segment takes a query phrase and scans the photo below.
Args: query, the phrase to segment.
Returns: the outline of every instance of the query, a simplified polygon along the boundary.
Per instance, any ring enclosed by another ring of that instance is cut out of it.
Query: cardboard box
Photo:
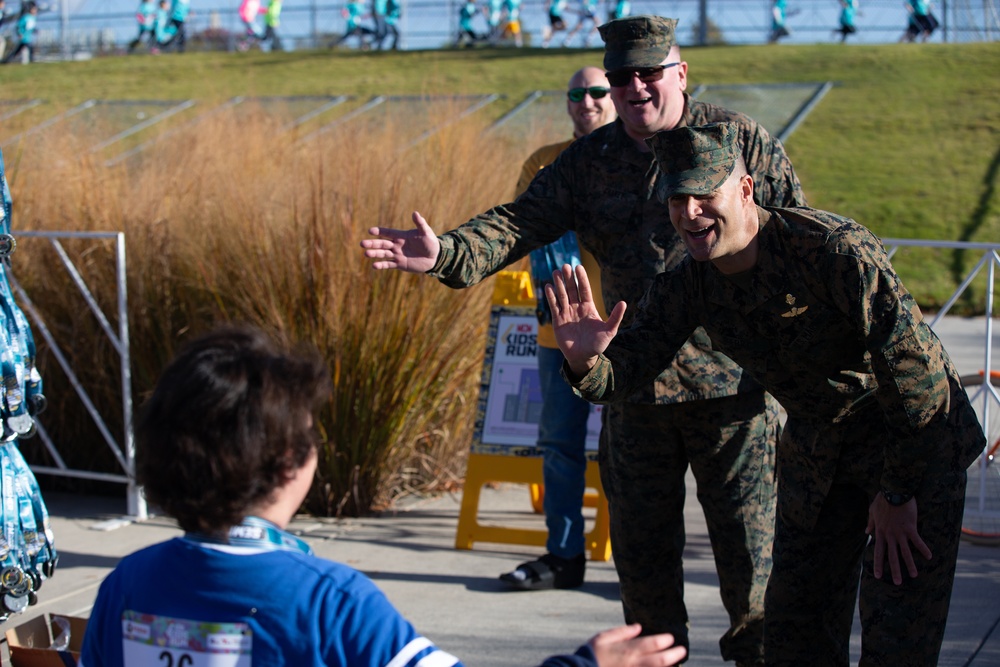
[[[46,613],[5,631],[10,657],[11,667],[62,667],[77,665],[87,623],[87,618],[50,614]],[[70,623],[70,638],[68,650],[58,651],[51,649],[54,641],[61,639],[62,631],[59,625],[52,620],[57,617],[65,619]]]

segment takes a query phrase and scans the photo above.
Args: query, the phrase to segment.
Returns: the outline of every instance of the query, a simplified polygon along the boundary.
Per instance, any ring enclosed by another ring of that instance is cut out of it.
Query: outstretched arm
[[[599,355],[604,352],[616,334],[624,316],[626,305],[623,301],[616,304],[606,322],[602,319],[595,303],[587,274],[582,265],[575,268],[566,263],[561,270],[553,272],[553,282],[545,285],[545,292],[552,314],[555,337],[575,380],[582,378],[596,365]]]
[[[414,210],[412,217],[415,229],[407,231],[375,227],[368,229],[371,235],[379,238],[362,240],[361,245],[367,258],[377,260],[372,263],[372,267],[377,270],[394,269],[415,273],[425,273],[434,267],[440,251],[440,244],[435,234],[424,218]]]

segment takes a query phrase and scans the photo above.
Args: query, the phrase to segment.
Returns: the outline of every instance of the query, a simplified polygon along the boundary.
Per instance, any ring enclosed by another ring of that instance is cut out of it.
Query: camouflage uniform
[[[984,447],[983,434],[950,359],[893,270],[878,239],[855,221],[814,209],[757,208],[760,226],[756,267],[743,275],[725,276],[709,262],[686,261],[655,279],[630,327],[620,332],[589,374],[575,385],[586,398],[603,402],[626,400],[649,383],[658,368],[670,361],[697,327],[704,327],[716,348],[730,356],[780,401],[789,414],[777,451],[778,498],[772,573],[766,597],[765,642],[767,665],[847,665],[855,596],[861,577],[862,665],[935,665],[944,631],[955,568],[965,493],[965,470]],[[879,491],[915,495],[919,512],[918,532],[931,549],[933,560],[917,559],[919,576],[895,587],[887,570],[881,582],[872,575],[874,545],[865,533],[869,505]],[[681,191],[683,179],[670,175],[661,180],[661,199]],[[677,145],[664,139],[667,151]]]
[[[612,541],[626,621],[642,623],[645,633],[671,632],[686,646],[688,616],[683,603],[684,475],[689,462],[698,481],[698,495],[707,519],[721,585],[721,594],[732,624],[721,643],[724,658],[753,664],[761,659],[763,598],[770,567],[774,499],[773,452],[778,425],[776,403],[728,358],[714,350],[700,329],[674,359],[663,359],[661,375],[636,388],[625,404],[605,411],[599,456],[603,484],[609,500]],[[595,256],[601,271],[604,303],[637,302],[656,275],[675,266],[686,254],[663,206],[651,198],[657,176],[651,152],[641,153],[619,120],[573,142],[552,165],[542,170],[525,193],[513,203],[494,208],[441,237],[440,258],[430,273],[452,288],[470,286],[570,231],[576,231],[580,245]],[[804,204],[801,186],[780,143],[747,116],[686,97],[681,126],[730,119],[739,125],[747,163],[761,185],[760,201],[781,207]]]

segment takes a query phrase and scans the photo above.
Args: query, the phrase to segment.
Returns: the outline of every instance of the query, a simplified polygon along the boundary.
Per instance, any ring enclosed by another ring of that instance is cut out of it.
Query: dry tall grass
[[[355,515],[388,506],[402,494],[450,489],[461,479],[473,420],[490,298],[490,286],[455,292],[426,277],[371,270],[357,244],[371,225],[409,226],[409,212],[416,207],[440,229],[453,227],[473,214],[509,198],[522,159],[536,143],[529,137],[517,147],[486,139],[476,122],[462,122],[406,151],[415,124],[386,117],[375,125],[351,123],[304,144],[263,111],[239,107],[180,130],[117,167],[105,167],[104,158],[86,154],[101,139],[52,127],[6,153],[14,200],[16,229],[124,231],[126,235],[133,384],[138,405],[181,340],[223,321],[251,322],[287,340],[312,342],[326,355],[336,388],[320,420],[329,438],[308,508],[323,515]],[[44,315],[115,433],[122,431],[117,357],[43,240],[25,239],[13,257],[14,271]],[[70,467],[116,472],[112,458],[44,345],[40,357],[51,407],[42,418]],[[73,239],[63,242],[108,314],[114,314],[113,244]],[[25,443],[30,460],[45,463],[48,454]]]

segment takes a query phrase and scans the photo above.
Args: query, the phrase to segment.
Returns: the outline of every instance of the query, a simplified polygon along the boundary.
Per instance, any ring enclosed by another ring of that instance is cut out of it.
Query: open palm
[[[369,230],[369,234],[379,238],[361,240],[367,258],[376,260],[371,264],[375,270],[395,269],[415,273],[425,273],[434,267],[440,250],[440,244],[432,229],[423,217],[416,210],[412,216],[414,229],[405,231],[386,228],[374,227]]]
[[[546,285],[545,292],[552,313],[554,333],[558,344],[570,368],[579,376],[585,375],[596,363],[598,355],[604,352],[617,332],[627,307],[624,302],[617,303],[606,321],[602,319],[593,298],[593,294],[586,271],[582,266],[572,267],[566,263],[561,269],[554,272],[552,284]]]

